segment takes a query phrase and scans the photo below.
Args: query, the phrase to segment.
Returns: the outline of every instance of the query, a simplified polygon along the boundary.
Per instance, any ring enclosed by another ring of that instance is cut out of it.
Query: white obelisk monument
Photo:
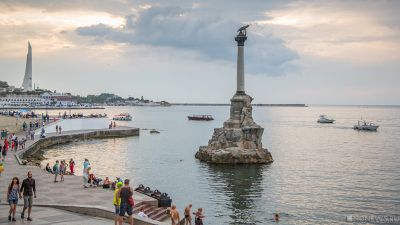
[[[24,80],[23,79],[22,87],[24,90],[25,91],[32,91],[32,49],[29,41],[28,43],[28,50],[26,64]]]

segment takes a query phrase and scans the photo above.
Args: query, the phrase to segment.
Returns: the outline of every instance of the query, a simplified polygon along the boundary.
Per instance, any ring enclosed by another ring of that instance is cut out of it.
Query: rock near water
[[[236,93],[231,100],[230,118],[225,122],[223,127],[214,129],[214,133],[207,146],[201,146],[195,156],[199,160],[210,163],[229,164],[264,164],[274,162],[270,152],[262,147],[262,136],[264,129],[253,121],[252,114],[251,97],[245,94],[240,94]]]

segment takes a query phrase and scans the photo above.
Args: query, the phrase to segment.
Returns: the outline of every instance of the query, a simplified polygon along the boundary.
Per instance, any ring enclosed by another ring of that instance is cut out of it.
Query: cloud
[[[234,39],[235,32],[242,24],[236,21],[230,20],[225,20],[217,16],[205,16],[196,14],[195,9],[186,10],[180,7],[170,6],[161,7],[159,6],[154,6],[132,14],[126,16],[126,23],[124,27],[118,28],[113,28],[104,24],[99,24],[77,28],[76,33],[85,36],[92,36],[98,39],[109,40],[117,42],[128,43],[136,45],[146,45],[160,47],[167,47],[175,49],[194,51],[206,60],[221,60],[236,63],[236,51]],[[246,59],[246,71],[253,74],[282,75],[295,68],[295,62],[298,57],[296,52],[286,47],[284,41],[272,35],[271,32],[259,26],[254,26],[249,28],[247,46],[245,51]]]

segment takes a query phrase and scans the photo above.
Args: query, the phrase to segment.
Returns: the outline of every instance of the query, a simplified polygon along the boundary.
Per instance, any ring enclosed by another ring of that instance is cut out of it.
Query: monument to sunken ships
[[[270,152],[262,147],[262,136],[264,129],[253,121],[252,114],[252,108],[251,101],[254,99],[245,93],[244,84],[244,42],[247,40],[246,29],[250,26],[247,25],[240,28],[235,39],[238,45],[237,70],[237,91],[231,99],[230,118],[224,122],[223,127],[214,129],[214,133],[207,146],[201,146],[195,156],[198,159],[205,162],[227,164],[248,164],[252,163],[257,164],[264,164],[273,162],[272,156]]]

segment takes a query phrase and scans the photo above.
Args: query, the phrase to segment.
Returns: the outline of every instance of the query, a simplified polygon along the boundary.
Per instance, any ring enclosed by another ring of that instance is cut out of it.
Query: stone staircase
[[[151,219],[162,222],[163,221],[169,217],[169,216],[166,212],[166,208],[159,207],[153,206],[144,202],[139,202],[141,203],[136,204],[133,209],[133,214],[137,214],[142,210],[140,209],[144,209],[144,213]]]

